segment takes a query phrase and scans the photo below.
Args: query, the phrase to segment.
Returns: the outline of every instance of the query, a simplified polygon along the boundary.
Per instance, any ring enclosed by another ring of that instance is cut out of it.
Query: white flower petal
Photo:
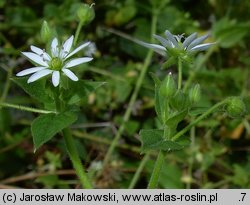
[[[52,74],[52,82],[55,88],[56,87],[59,85],[60,77],[60,72],[58,71],[54,71]]]
[[[65,59],[69,58],[70,57],[78,52],[90,44],[90,42],[86,42],[88,43],[85,43],[75,49],[67,55]]]
[[[52,56],[57,57],[59,56],[58,39],[56,38],[55,37],[52,41],[51,46],[51,52]]]
[[[191,42],[190,44],[187,48],[187,50],[189,50],[196,46],[202,42],[209,37],[209,34],[205,34],[207,35],[204,35],[198,38],[193,41],[192,40],[192,44]]]
[[[61,70],[66,74],[64,75],[67,75],[71,80],[75,81],[78,81],[78,77],[71,71],[68,69],[65,68]]]
[[[46,69],[46,67],[31,67],[33,68],[26,69],[22,71],[17,73],[16,76],[24,76],[29,74],[34,73],[38,71]]]
[[[183,47],[186,48],[188,46],[189,46],[190,43],[197,37],[197,33],[196,32],[192,34],[185,39],[183,43]]]
[[[73,35],[68,39],[67,39],[63,45],[63,50],[68,53],[69,53],[70,50],[72,46],[74,37]]]
[[[44,51],[41,49],[35,46],[31,45],[30,47],[33,52],[39,55],[43,54]]]
[[[76,66],[83,63],[91,61],[93,58],[89,57],[84,57],[82,58],[78,58],[70,60],[64,67],[64,68],[68,68]]]
[[[34,82],[35,81],[53,72],[53,71],[48,69],[44,69],[44,70],[39,71],[30,76],[29,80],[28,78],[28,83]]]
[[[216,44],[214,43],[206,43],[204,44],[200,44],[196,46],[189,50],[192,51],[203,51],[209,48],[211,45]]]
[[[166,56],[166,48],[162,46],[157,44],[153,44],[142,42],[140,42],[140,46],[141,45],[148,48],[152,49],[156,52],[161,55]]]
[[[44,59],[40,56],[34,53],[30,52],[23,52],[21,53],[32,61],[38,64],[43,66],[48,67],[48,65],[46,61],[44,61]]]
[[[173,43],[174,47],[178,47],[178,43],[175,38],[170,31],[166,30],[165,33],[166,37],[170,40],[169,41]]]
[[[168,40],[158,35],[155,34],[153,35],[155,39],[156,38],[164,47],[172,47]]]
[[[35,46],[31,45],[31,47],[30,47],[33,52],[37,54],[41,57],[44,59],[42,60],[49,61],[51,60],[51,58],[48,53],[47,53],[43,50]]]

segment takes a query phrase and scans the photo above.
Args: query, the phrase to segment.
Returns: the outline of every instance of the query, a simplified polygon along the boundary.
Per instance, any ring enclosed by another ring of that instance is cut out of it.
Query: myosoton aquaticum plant
[[[77,121],[79,113],[79,108],[89,94],[104,83],[87,80],[83,80],[77,75],[78,67],[86,66],[94,60],[86,49],[93,49],[93,45],[89,40],[82,43],[78,42],[82,27],[91,22],[95,16],[93,5],[81,4],[76,12],[78,24],[74,35],[71,34],[67,37],[56,35],[55,29],[50,26],[46,21],[43,22],[41,30],[41,40],[45,45],[43,49],[33,45],[30,46],[30,52],[22,52],[22,56],[29,60],[32,65],[27,68],[19,69],[16,75],[12,80],[24,90],[32,98],[39,102],[40,107],[39,109],[6,103],[1,102],[1,106],[10,107],[40,114],[31,122],[31,131],[33,139],[35,152],[43,145],[56,136],[63,137],[66,149],[83,188],[92,188],[95,186],[82,163],[75,145],[71,132],[70,126]],[[145,156],[138,168],[134,178],[131,182],[130,188],[133,188],[140,172],[147,158],[153,152],[158,154],[147,188],[157,188],[162,165],[165,159],[167,153],[183,149],[191,143],[187,133],[191,128],[215,111],[221,110],[226,112],[229,117],[238,118],[243,116],[246,110],[245,105],[241,98],[237,96],[229,97],[208,108],[202,109],[197,108],[196,106],[202,98],[202,88],[198,83],[191,86],[185,86],[183,79],[183,69],[193,66],[194,58],[198,52],[205,51],[211,47],[216,46],[215,42],[204,42],[209,39],[209,34],[199,36],[197,32],[185,37],[184,33],[183,35],[173,35],[169,30],[165,30],[164,36],[158,35],[151,36],[160,43],[158,44],[148,43],[137,40],[132,40],[135,42],[154,51],[163,56],[165,62],[160,66],[165,69],[171,66],[176,66],[178,71],[167,72],[163,79],[158,78],[157,74],[151,73],[155,86],[154,92],[155,96],[155,109],[158,121],[160,125],[158,129],[143,129],[139,132],[141,143],[141,151]],[[150,50],[145,60],[124,116],[123,121],[119,128],[103,161],[101,173],[107,163],[125,128],[125,124],[129,121],[130,116],[146,73],[151,61],[152,51]],[[152,34],[156,32],[158,10],[154,8],[151,30]],[[161,4],[157,1],[151,1],[155,5],[159,4],[159,8],[163,8],[167,1]],[[188,118],[191,119],[189,123],[184,120]],[[179,126],[181,122],[185,122],[184,126]]]
[[[200,110],[196,113],[200,114],[197,118],[192,120],[187,126],[180,130],[178,128],[178,124],[185,119],[184,118],[190,114],[191,110],[195,109],[195,105],[201,100],[201,89],[199,84],[195,85],[188,90],[183,88],[182,73],[183,65],[192,64],[195,54],[200,51],[205,51],[216,43],[203,43],[209,36],[208,34],[200,37],[199,38],[196,32],[185,38],[183,35],[173,35],[170,31],[166,30],[165,33],[165,37],[158,35],[154,35],[154,38],[158,40],[162,45],[139,42],[139,44],[152,49],[156,52],[166,57],[166,61],[162,67],[167,68],[172,65],[177,65],[178,69],[178,77],[177,84],[171,72],[161,81],[155,74],[151,74],[155,84],[155,108],[158,119],[162,125],[162,129],[144,129],[140,131],[140,135],[142,143],[142,152],[148,152],[151,150],[156,150],[159,152],[150,181],[149,180],[148,188],[156,188],[158,183],[159,176],[161,171],[161,167],[165,158],[166,153],[182,149],[190,144],[190,139],[185,134],[195,125],[213,112],[219,109],[223,109],[232,117],[241,117],[245,111],[245,105],[240,97],[230,97],[205,110]]]
[[[104,83],[87,80],[82,80],[75,74],[74,69],[84,63],[90,62],[93,58],[84,56],[83,51],[87,52],[90,42],[86,41],[78,46],[76,46],[80,32],[83,26],[90,22],[94,17],[94,12],[93,7],[82,3],[77,12],[78,27],[74,36],[73,35],[60,44],[61,36],[56,37],[56,34],[45,20],[41,29],[41,39],[46,45],[47,50],[39,48],[34,45],[30,46],[31,52],[22,52],[22,55],[26,57],[34,66],[23,70],[17,73],[13,81],[21,87],[27,93],[33,98],[40,102],[44,107],[40,109],[9,104],[6,103],[2,105],[41,114],[31,123],[31,128],[34,145],[34,152],[38,149],[45,143],[52,139],[56,134],[62,135],[70,158],[83,188],[92,188],[92,183],[83,166],[78,154],[71,132],[70,126],[77,120],[79,112],[79,106],[88,94]]]

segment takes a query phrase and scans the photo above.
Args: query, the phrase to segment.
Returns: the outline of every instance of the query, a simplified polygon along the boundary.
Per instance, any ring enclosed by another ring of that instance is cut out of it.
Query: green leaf
[[[162,171],[160,175],[159,182],[159,184],[163,187],[161,188],[168,189],[182,189],[184,188],[184,184],[182,181],[182,168],[177,164],[173,163],[169,163],[166,159],[163,164],[162,167]]]
[[[184,110],[180,112],[178,112],[171,117],[167,119],[168,120],[164,123],[168,126],[171,127],[176,127],[174,126],[178,125],[178,123],[184,119],[188,112],[188,110],[184,109],[186,110]]]
[[[81,80],[77,81],[69,81],[68,84],[68,88],[70,89],[70,93],[67,89],[66,91],[66,95],[65,100],[69,101],[68,102],[68,104],[73,104],[78,102],[83,99],[83,98],[87,96],[87,94],[96,90],[96,89],[106,83],[104,82],[97,82],[84,80]]]
[[[162,115],[163,117],[162,104],[162,100],[160,99],[161,97],[159,93],[159,87],[155,85],[155,110],[158,117],[161,123],[163,122]]]
[[[230,19],[227,17],[220,19],[219,21],[215,23],[213,27],[213,31],[214,35],[219,42],[220,46],[226,48],[232,47],[233,46],[241,41],[247,34],[249,29],[249,25],[246,23],[242,23],[238,22],[235,20]]]
[[[92,92],[96,90],[96,89],[105,84],[107,83],[105,82],[98,82],[86,80],[80,80],[80,82],[82,82],[85,86],[86,91],[88,92]]]
[[[77,115],[71,112],[64,112],[66,113],[54,114],[48,114],[42,115],[37,118],[32,122],[31,127],[35,149],[36,150],[42,145],[48,141],[59,132],[63,129],[69,126],[74,123],[77,119]]]
[[[167,111],[166,102],[166,98],[165,100],[164,96],[160,95],[160,87],[162,82],[161,81],[155,74],[151,72],[150,74],[153,80],[154,80],[155,86],[155,110],[158,117],[161,123],[163,122],[163,120],[168,113],[166,113]],[[165,114],[164,112],[165,110]]]
[[[51,103],[52,101],[52,99],[51,99],[46,91],[46,79],[41,79],[37,81],[27,84],[28,77],[19,77],[17,78],[12,78],[13,81],[18,85],[28,94],[32,97],[41,102],[46,103]]]
[[[123,5],[116,14],[113,19],[116,25],[122,25],[130,21],[136,14],[136,7],[132,4],[128,5]]]
[[[188,109],[190,106],[189,98],[188,98],[187,94],[182,91],[183,90],[178,90],[172,98],[170,98],[170,105],[175,109],[178,111],[180,111]]]
[[[141,130],[139,134],[141,139],[142,145],[141,150],[142,148],[142,152],[145,152],[149,150],[156,150],[171,151],[183,149],[188,144],[187,140],[182,140],[184,139],[177,141],[165,140],[163,137],[163,130],[155,129],[143,129],[145,130]]]

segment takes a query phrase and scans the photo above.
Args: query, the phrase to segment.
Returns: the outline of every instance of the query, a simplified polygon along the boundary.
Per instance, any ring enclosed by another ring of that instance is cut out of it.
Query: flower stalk
[[[80,159],[75,146],[74,143],[74,141],[72,137],[71,132],[69,128],[65,128],[64,130],[63,128],[63,134],[65,142],[69,156],[72,162],[74,168],[79,178],[83,188],[89,189],[93,188],[93,187],[87,175]]]

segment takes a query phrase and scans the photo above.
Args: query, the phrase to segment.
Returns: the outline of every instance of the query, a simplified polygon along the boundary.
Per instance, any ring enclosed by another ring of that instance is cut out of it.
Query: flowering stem
[[[156,161],[154,167],[150,180],[148,185],[148,189],[152,189],[157,187],[155,186],[157,186],[160,174],[162,165],[164,161],[165,157],[164,152],[161,150],[160,150]]]
[[[63,134],[63,135],[67,150],[72,163],[75,170],[79,178],[83,188],[92,188],[92,185],[89,180],[81,161],[76,148],[74,142],[71,132],[72,131],[68,128],[66,128],[62,130]],[[60,93],[60,87],[59,87],[54,90],[54,97],[56,108],[58,112],[62,112],[64,110],[64,106],[63,101],[61,101],[59,97]]]
[[[154,169],[149,182],[148,187],[150,189],[156,188],[156,186],[157,186],[160,174],[162,165],[164,161],[164,152],[161,150],[160,150],[156,161],[154,167]],[[178,90],[180,90],[182,85],[182,63],[181,58],[178,58]],[[164,127],[164,139],[167,139],[171,136],[168,136],[166,131],[166,127]]]
[[[115,136],[114,140],[113,140],[111,145],[108,150],[103,162],[103,168],[104,168],[110,159],[111,156],[122,134],[125,128],[125,124],[129,119],[131,114],[132,108],[135,102],[142,84],[144,78],[151,60],[153,53],[153,52],[154,51],[150,50],[147,55],[145,60],[139,77],[132,95],[130,99],[128,107],[124,115],[122,124],[121,125],[119,128],[119,129]],[[152,22],[151,33],[154,34],[156,30],[157,16],[156,14],[153,14],[152,18]]]
[[[133,189],[135,186],[137,182],[144,167],[146,163],[149,158],[150,154],[150,152],[147,152],[140,163],[140,164],[135,173],[131,182],[130,181],[129,189]]]
[[[182,62],[180,58],[178,58],[178,89],[180,90],[181,89],[182,81]]]
[[[193,121],[187,126],[176,134],[176,135],[171,139],[175,141],[176,140],[184,134],[194,126],[210,114],[215,110],[226,103],[228,99],[226,99],[216,104],[208,110]]]
[[[47,114],[52,113],[56,113],[55,111],[51,111],[38,109],[24,106],[12,104],[8,103],[0,102],[0,108],[1,106],[3,107],[7,107],[21,110],[35,113]]]
[[[77,30],[76,30],[73,44],[75,46],[77,42],[81,29],[83,25],[83,21],[80,21],[78,25]]]
[[[68,153],[73,165],[74,169],[75,169],[78,176],[81,182],[82,186],[83,187],[88,189],[92,188],[92,184],[90,182],[83,166],[77,152],[76,148],[74,144],[74,141],[72,137],[71,132],[69,128],[65,128],[64,130],[63,128],[63,134],[64,138]]]
[[[174,141],[176,140],[184,134],[199,122],[209,115],[210,114],[215,110],[226,103],[227,103],[227,99],[224,100],[216,104],[204,113],[183,129],[175,135],[174,136],[172,139]],[[154,169],[150,179],[150,181],[148,185],[148,188],[156,188],[159,178],[162,164],[164,161],[164,152],[162,151],[160,151],[158,155],[157,160],[155,163]]]

